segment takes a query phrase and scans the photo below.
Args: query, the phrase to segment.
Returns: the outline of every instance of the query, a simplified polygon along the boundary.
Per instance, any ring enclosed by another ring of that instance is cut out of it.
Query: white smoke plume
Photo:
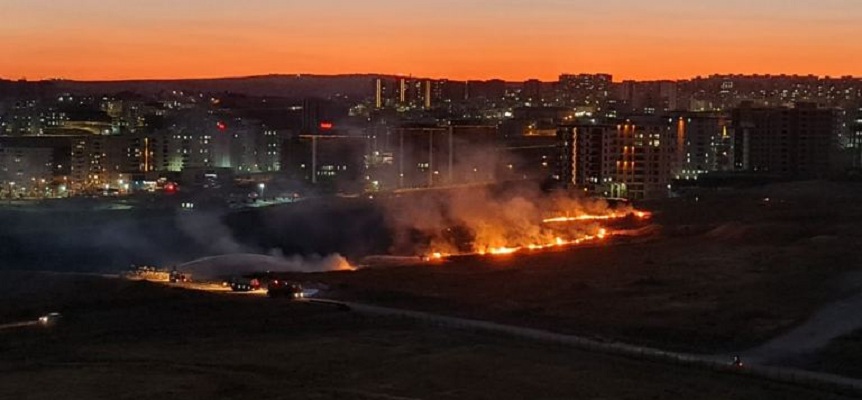
[[[264,272],[299,272],[304,273],[352,270],[353,268],[345,258],[337,254],[326,256],[317,255],[306,257],[296,256],[284,257],[256,254],[231,254],[207,257],[177,266],[177,270],[183,273],[188,274],[195,280],[223,279],[232,276]]]
[[[271,249],[267,255],[257,253],[255,249],[237,242],[230,230],[221,220],[218,214],[200,213],[192,213],[178,218],[178,227],[200,245],[207,247],[213,256],[203,258],[177,266],[178,270],[191,274],[196,278],[202,276],[209,278],[268,271],[277,272],[301,272],[305,273],[350,270],[354,269],[346,259],[339,254],[302,256],[298,255],[286,255],[279,249]]]

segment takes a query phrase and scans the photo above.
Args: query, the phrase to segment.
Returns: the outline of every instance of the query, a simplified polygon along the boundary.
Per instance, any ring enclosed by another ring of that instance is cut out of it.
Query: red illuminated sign
[[[329,122],[321,122],[319,126],[321,130],[329,130],[333,129],[334,125],[333,123]]]

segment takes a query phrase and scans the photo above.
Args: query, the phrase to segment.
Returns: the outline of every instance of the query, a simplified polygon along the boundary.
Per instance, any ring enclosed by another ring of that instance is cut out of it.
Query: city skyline
[[[6,5],[8,19],[0,28],[0,51],[10,56],[0,59],[0,78],[35,80],[57,78],[83,80],[180,79],[303,73],[312,74],[372,73],[457,79],[554,80],[562,72],[607,72],[617,80],[683,79],[712,74],[808,74],[836,76],[861,75],[862,45],[849,39],[862,31],[853,21],[862,14],[862,4],[848,0],[804,1],[791,4],[775,0],[753,3],[736,0],[713,4],[691,4],[678,0],[662,0],[645,5],[626,0],[602,2],[541,0],[537,2],[499,1],[420,1],[407,4],[389,0],[355,3],[330,0],[307,3],[254,0],[242,3],[190,1],[180,3],[160,1],[107,4],[91,0],[53,2],[12,0]]]

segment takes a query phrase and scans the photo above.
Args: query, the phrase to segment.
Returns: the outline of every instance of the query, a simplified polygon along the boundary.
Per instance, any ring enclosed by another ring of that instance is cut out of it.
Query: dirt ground
[[[33,399],[144,399],[202,398],[243,399],[254,398],[313,399],[785,399],[833,398],[829,395],[751,379],[587,353],[535,343],[416,325],[402,320],[372,318],[330,308],[272,300],[260,297],[193,292],[142,282],[52,275],[0,273],[0,288],[5,295],[0,300],[0,324],[55,311],[63,313],[63,320],[53,328],[0,331],[0,398]]]
[[[655,211],[654,221],[661,233],[642,243],[620,243],[548,253],[491,258],[462,258],[434,267],[407,267],[313,276],[329,285],[327,296],[545,328],[557,331],[703,353],[723,353],[743,350],[759,344],[798,325],[824,305],[859,292],[862,286],[844,279],[848,275],[861,270],[862,251],[862,187],[820,182],[803,182],[741,191],[708,193],[696,198],[671,200],[642,205]]]

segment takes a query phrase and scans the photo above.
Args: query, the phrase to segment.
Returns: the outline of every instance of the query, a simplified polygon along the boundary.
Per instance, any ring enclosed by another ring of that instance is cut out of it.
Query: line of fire
[[[652,212],[636,209],[625,199],[582,199],[571,201],[577,204],[590,204],[589,207],[577,207],[570,209],[552,208],[539,212],[519,221],[513,221],[503,217],[493,217],[486,220],[453,223],[442,230],[439,235],[430,235],[416,239],[423,242],[427,249],[422,259],[432,262],[460,256],[502,256],[520,253],[531,253],[563,249],[581,245],[602,243],[621,237],[636,237],[648,234],[652,225]]]

